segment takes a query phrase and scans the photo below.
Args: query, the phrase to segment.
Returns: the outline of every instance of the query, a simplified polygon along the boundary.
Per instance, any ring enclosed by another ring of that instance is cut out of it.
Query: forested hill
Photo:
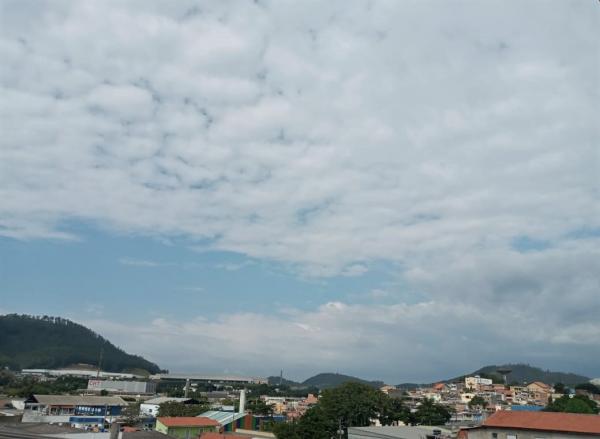
[[[324,389],[336,387],[347,382],[356,382],[368,385],[377,389],[385,384],[381,381],[368,381],[352,376],[336,373],[320,373],[301,382],[302,383],[289,380],[284,378],[281,382],[285,385],[292,387],[308,388],[315,387],[319,389]],[[280,381],[280,377],[274,376],[270,376],[268,379],[270,385],[278,385]]]
[[[103,351],[101,368],[106,371],[117,372],[124,372],[142,369],[150,373],[157,373],[161,371],[157,365],[139,356],[128,354],[88,328],[63,318],[46,316],[40,317],[24,315],[9,314],[0,316],[0,366],[8,366],[13,369],[34,368],[59,368],[81,363],[97,366],[101,350]]]
[[[558,372],[543,369],[525,364],[507,364],[503,365],[493,365],[484,367],[472,373],[475,375],[494,374],[499,369],[508,369],[512,371],[507,375],[508,382],[529,383],[536,381],[540,381],[549,384],[562,383],[566,385],[574,385],[590,381],[588,377],[572,373]]]

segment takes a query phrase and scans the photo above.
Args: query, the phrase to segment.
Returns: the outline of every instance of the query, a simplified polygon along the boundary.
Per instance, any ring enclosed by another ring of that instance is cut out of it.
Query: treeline
[[[7,370],[0,370],[0,393],[5,394],[11,397],[26,397],[32,394],[76,394],[81,389],[87,388],[88,379],[67,376],[61,377],[51,381],[40,381],[32,377],[19,377]]]
[[[9,314],[0,316],[0,367],[8,367],[13,370],[18,370],[26,368],[61,368],[80,363],[97,365],[102,351],[102,370],[114,372],[123,372],[140,369],[152,373],[157,373],[161,371],[157,365],[139,356],[128,354],[98,334],[83,326],[66,319],[58,317]]]

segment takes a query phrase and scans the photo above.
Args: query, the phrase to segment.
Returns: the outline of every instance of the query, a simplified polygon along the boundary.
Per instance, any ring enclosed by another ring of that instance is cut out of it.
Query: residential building
[[[460,437],[464,437],[464,431],[467,439],[593,439],[600,439],[600,415],[589,415],[565,413],[518,411],[499,411],[485,420],[481,426],[464,430]]]
[[[479,376],[473,376],[471,377],[466,377],[465,380],[465,386],[466,388],[470,388],[475,390],[479,390],[480,386],[483,385],[492,385],[493,381],[490,379],[482,378]]]
[[[212,419],[200,416],[201,417],[157,417],[155,430],[161,433],[180,439],[196,439],[201,433],[208,432],[218,432],[219,423]]]

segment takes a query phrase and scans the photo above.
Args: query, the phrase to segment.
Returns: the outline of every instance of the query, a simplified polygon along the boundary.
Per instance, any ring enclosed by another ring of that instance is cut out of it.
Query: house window
[[[497,439],[498,437],[498,433],[492,433],[492,439]]]
[[[507,434],[506,438],[509,439],[517,439],[517,435],[515,434],[516,435],[511,434]]]

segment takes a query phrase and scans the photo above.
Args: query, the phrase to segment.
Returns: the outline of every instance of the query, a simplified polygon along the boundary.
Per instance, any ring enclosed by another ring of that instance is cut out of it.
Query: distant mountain
[[[496,371],[503,369],[509,369],[512,371],[507,376],[508,383],[517,382],[520,384],[540,381],[551,385],[559,382],[569,386],[589,382],[591,379],[585,376],[571,373],[557,372],[546,370],[526,364],[505,364],[503,365],[491,365],[483,367],[473,372],[454,378],[438,381],[446,383],[464,381],[464,377],[477,375],[487,378],[491,378],[495,382],[499,383],[503,382],[503,377]],[[420,387],[425,387],[430,386],[435,383],[424,383],[420,384],[410,383],[397,384],[398,388],[408,390]]]
[[[88,328],[63,318],[46,316],[40,317],[24,315],[10,314],[0,316],[0,366],[8,366],[13,369],[34,368],[61,368],[80,363],[91,365],[97,365],[102,351],[102,361],[101,368],[106,371],[115,372],[128,372],[136,370],[142,370],[151,373],[157,373],[161,371],[159,366],[139,356],[128,354]]]
[[[357,382],[369,385],[378,388],[385,384],[381,381],[367,381],[356,377],[335,373],[320,373],[304,381],[301,385],[308,387],[314,386],[320,389],[324,389],[338,386],[346,382]]]
[[[352,376],[336,373],[320,373],[301,382],[294,381],[283,378],[282,384],[294,388],[304,388],[315,387],[321,390],[338,386],[346,382],[357,382],[369,385],[373,387],[378,388],[385,384],[381,381],[368,381]],[[279,385],[280,381],[280,376],[271,376],[267,378],[270,385]]]
[[[515,381],[521,383],[525,382],[530,383],[534,381],[540,381],[549,384],[562,383],[566,385],[574,385],[590,381],[589,377],[572,373],[557,372],[543,369],[525,364],[506,364],[504,365],[494,365],[486,366],[472,373],[472,375],[493,374],[499,369],[509,369],[512,371],[507,376],[508,383]]]

